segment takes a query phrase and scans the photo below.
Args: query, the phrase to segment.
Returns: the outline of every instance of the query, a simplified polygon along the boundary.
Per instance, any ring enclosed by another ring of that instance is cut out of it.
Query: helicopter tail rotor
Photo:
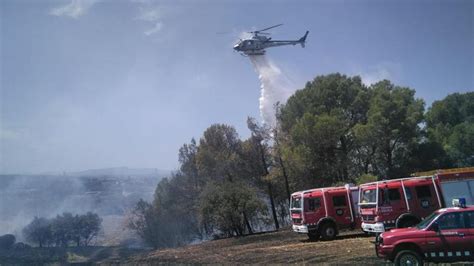
[[[303,48],[305,47],[305,43],[307,36],[309,33],[309,31],[306,31],[305,35],[298,40],[298,41],[302,47]]]

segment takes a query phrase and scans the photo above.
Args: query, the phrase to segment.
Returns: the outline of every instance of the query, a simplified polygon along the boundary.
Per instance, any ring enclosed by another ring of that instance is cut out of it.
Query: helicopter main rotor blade
[[[278,24],[261,30],[256,31],[258,32],[265,31],[273,28],[278,27],[284,24]]]

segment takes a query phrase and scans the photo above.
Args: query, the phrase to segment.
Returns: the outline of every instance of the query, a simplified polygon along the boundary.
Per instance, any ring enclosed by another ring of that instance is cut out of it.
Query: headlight
[[[384,244],[383,243],[383,238],[381,234],[376,237],[376,242],[380,245]]]

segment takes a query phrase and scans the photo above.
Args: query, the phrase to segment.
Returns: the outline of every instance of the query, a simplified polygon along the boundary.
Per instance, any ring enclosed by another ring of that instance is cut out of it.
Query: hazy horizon
[[[133,175],[137,173],[137,172],[141,175],[147,175],[151,173],[155,173],[161,175],[168,175],[172,173],[175,169],[171,170],[167,169],[151,168],[134,168],[123,166],[119,166],[117,167],[109,167],[89,169],[81,169],[73,171],[65,171],[59,172],[55,171],[35,172],[26,172],[4,173],[0,173],[0,176],[7,176],[11,175],[18,176],[39,176],[43,175],[62,176],[71,176],[75,177],[80,176],[120,176]]]

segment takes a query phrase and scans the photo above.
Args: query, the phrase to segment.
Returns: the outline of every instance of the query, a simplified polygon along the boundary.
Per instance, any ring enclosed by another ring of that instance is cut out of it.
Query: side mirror
[[[431,226],[430,230],[433,231],[438,232],[440,231],[438,223],[433,223]]]

